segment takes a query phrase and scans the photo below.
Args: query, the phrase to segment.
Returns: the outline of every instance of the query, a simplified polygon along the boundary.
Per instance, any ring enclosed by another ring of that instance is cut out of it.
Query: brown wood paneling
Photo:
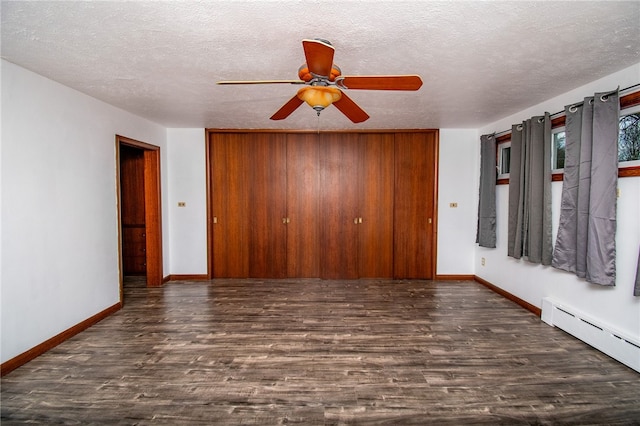
[[[247,158],[248,170],[249,209],[247,216],[249,227],[249,277],[278,278],[287,277],[287,228],[282,218],[286,219],[286,135],[273,133],[269,134],[256,133],[247,136],[248,142]]]
[[[426,132],[424,133],[396,133],[395,138],[395,172],[394,213],[394,276],[401,279],[408,278],[433,279],[435,271],[434,260],[435,205],[436,155],[436,132]]]
[[[122,245],[123,265],[124,275],[145,275],[147,270],[146,265],[146,230],[144,225],[124,225],[122,231],[123,247]]]
[[[359,278],[358,266],[359,249],[358,238],[358,227],[357,218],[361,216],[359,202],[359,191],[360,139],[352,135],[344,134],[323,134],[321,138],[321,185],[322,199],[320,207],[320,238],[322,246],[321,255],[321,278],[332,279],[342,278],[347,279]]]
[[[358,224],[359,244],[359,277],[378,278],[393,278],[393,251],[394,157],[394,135],[387,133],[381,134],[360,134],[361,158],[360,173],[358,178],[359,188],[359,215],[363,222]]]
[[[126,145],[120,145],[120,180],[121,202],[121,221],[123,225],[144,225],[145,221],[144,198],[144,150]]]
[[[247,137],[242,134],[223,134],[211,133],[211,155],[212,179],[211,192],[213,223],[213,277],[244,278],[249,276],[248,232],[247,219],[249,215],[249,200],[246,175],[248,168],[246,151],[247,145]]]
[[[286,224],[287,232],[287,273],[288,277],[311,278],[320,276],[320,217],[319,213],[320,191],[320,146],[317,134],[287,134],[287,215],[290,222]]]
[[[147,271],[146,264],[145,197],[144,150],[136,147],[120,144],[119,150],[120,154],[120,197],[122,236],[122,266],[124,275],[145,275]]]

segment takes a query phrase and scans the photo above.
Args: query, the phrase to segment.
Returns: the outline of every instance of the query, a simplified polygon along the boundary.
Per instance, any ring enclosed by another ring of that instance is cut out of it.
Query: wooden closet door
[[[360,141],[357,134],[321,134],[321,187],[322,199],[320,207],[321,273],[321,278],[330,279],[353,279],[359,277],[358,264],[359,251],[358,236],[358,224],[356,220],[359,216],[359,187]]]
[[[359,277],[376,278],[393,278],[393,238],[394,216],[393,212],[394,194],[394,136],[391,132],[380,134],[360,134],[360,157],[361,161],[359,179],[359,216],[363,220],[358,226]]]
[[[246,216],[248,222],[249,262],[249,276],[259,278],[282,278],[287,276],[287,239],[286,208],[286,135],[274,133],[248,133],[247,153],[249,206]]]
[[[320,276],[320,218],[319,214],[320,192],[320,143],[316,134],[287,134],[287,212],[286,216],[289,220],[286,225],[287,231],[287,273],[289,277],[295,278],[312,277],[316,278]]]
[[[423,133],[395,133],[395,185],[394,208],[394,277],[398,279],[434,279],[434,259],[435,199],[437,143],[436,132],[425,132]]]
[[[249,245],[247,218],[249,214],[249,195],[247,181],[248,160],[247,151],[248,143],[246,134],[224,133],[212,133],[210,141],[211,187],[210,185],[213,222],[213,263],[212,277],[217,278],[245,278],[249,276],[249,257],[248,253]]]

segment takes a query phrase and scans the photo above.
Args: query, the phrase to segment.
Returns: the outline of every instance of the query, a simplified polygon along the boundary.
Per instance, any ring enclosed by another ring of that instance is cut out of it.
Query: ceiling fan
[[[218,81],[222,85],[245,84],[297,84],[306,86],[298,90],[297,94],[286,103],[274,114],[270,118],[274,120],[281,120],[286,118],[305,102],[315,110],[318,116],[322,110],[332,104],[353,122],[359,123],[369,119],[369,115],[344,93],[343,89],[417,91],[422,85],[422,79],[417,75],[390,75],[368,76],[342,76],[340,68],[333,63],[334,48],[329,41],[321,39],[304,39],[302,43],[306,61],[298,70],[299,80],[266,80],[244,81]]]

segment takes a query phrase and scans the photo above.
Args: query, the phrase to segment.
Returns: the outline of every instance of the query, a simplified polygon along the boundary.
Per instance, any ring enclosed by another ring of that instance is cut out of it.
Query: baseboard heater
[[[545,323],[563,330],[640,373],[640,340],[621,332],[614,330],[610,327],[569,306],[562,304],[551,298],[544,298],[542,302],[542,313],[541,318]]]

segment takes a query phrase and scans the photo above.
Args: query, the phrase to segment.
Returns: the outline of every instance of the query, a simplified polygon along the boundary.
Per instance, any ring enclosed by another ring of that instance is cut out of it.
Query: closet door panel
[[[321,134],[321,182],[322,196],[320,220],[321,240],[321,278],[330,279],[353,279],[359,277],[358,264],[358,224],[356,220],[359,216],[359,188],[360,140],[357,134],[337,134]]]
[[[359,244],[359,276],[370,278],[393,278],[393,231],[394,223],[393,219],[394,187],[394,136],[391,132],[381,134],[360,134],[361,144],[361,160],[360,175],[358,179],[360,188],[359,216],[363,221],[358,224]]]
[[[252,133],[248,135],[247,150],[249,206],[246,217],[248,221],[249,247],[249,276],[259,278],[282,278],[287,276],[287,243],[286,236],[287,232],[286,223],[282,223],[286,216],[286,138],[285,134],[269,133]]]
[[[213,277],[234,278],[244,278],[249,276],[247,219],[249,212],[249,198],[247,182],[247,138],[245,134],[211,134],[210,157],[212,179],[211,188],[212,215],[214,219],[213,230]]]
[[[290,221],[286,224],[287,234],[287,273],[290,278],[320,277],[320,254],[321,250],[319,226],[320,220],[319,212],[320,192],[320,146],[317,134],[287,134],[287,171],[287,217]]]
[[[425,279],[430,279],[434,277],[433,253],[434,212],[434,198],[436,163],[436,144],[435,132],[425,133],[396,133],[395,138],[395,181],[394,214],[394,277],[400,279],[408,278]]]

